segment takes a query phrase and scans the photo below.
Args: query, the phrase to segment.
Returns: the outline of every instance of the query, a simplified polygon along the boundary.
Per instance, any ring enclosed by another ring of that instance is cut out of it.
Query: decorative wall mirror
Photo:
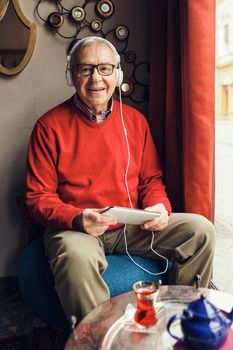
[[[30,22],[24,15],[20,7],[18,0],[1,0],[0,3],[0,73],[7,75],[13,75],[18,73],[24,69],[28,63],[32,55],[34,49],[36,38],[36,27],[35,23]]]

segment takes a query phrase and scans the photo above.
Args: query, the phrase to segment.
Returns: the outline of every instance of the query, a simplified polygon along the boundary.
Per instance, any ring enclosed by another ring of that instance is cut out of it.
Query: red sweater
[[[121,120],[119,103],[114,101],[112,114],[103,122],[99,124],[88,120],[80,113],[71,98],[43,115],[35,124],[29,143],[26,179],[27,183],[26,202],[31,216],[45,226],[50,226],[60,229],[71,229],[74,217],[84,208],[98,208],[115,205],[119,206],[130,207],[124,180],[128,156],[126,142]],[[128,184],[133,206],[138,207],[140,201],[143,208],[159,203],[164,203],[167,210],[171,211],[170,203],[161,180],[162,174],[160,163],[153,142],[146,119],[141,113],[129,106],[123,104],[123,113],[130,149],[131,159],[128,174]]]

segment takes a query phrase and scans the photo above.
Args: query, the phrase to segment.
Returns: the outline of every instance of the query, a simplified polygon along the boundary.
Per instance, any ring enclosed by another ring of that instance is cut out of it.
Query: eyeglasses
[[[99,74],[103,76],[108,76],[112,74],[114,69],[116,66],[112,64],[106,63],[102,64],[95,65],[89,64],[77,64],[76,67],[77,74],[83,76],[89,76],[93,74],[94,70],[94,68],[96,68]]]

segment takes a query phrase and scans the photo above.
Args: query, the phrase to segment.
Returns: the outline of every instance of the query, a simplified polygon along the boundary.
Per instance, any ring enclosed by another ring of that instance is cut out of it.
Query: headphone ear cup
[[[72,73],[70,69],[67,69],[66,71],[66,75],[67,85],[71,87],[73,86],[73,80]]]
[[[123,72],[121,68],[117,68],[116,71],[117,84],[115,85],[118,87],[120,87],[123,81]]]

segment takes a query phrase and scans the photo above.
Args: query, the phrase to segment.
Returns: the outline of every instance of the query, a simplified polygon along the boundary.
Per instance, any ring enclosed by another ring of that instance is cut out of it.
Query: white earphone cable
[[[126,234],[126,224],[124,227],[124,236],[126,252],[131,261],[140,268],[146,272],[152,275],[161,275],[166,273],[168,269],[168,265],[169,263],[167,258],[157,252],[153,249],[154,235],[154,231],[151,231],[152,235],[151,244],[150,243],[150,248],[152,252],[166,261],[166,266],[164,270],[160,272],[152,272],[142,266],[135,261],[132,257],[128,251],[128,248]]]
[[[130,194],[127,180],[129,167],[130,165],[130,148],[127,135],[127,130],[125,126],[123,114],[122,102],[121,89],[119,85],[119,91],[120,111],[121,118],[125,139],[127,148],[128,158],[125,174],[124,179],[126,190],[130,205],[131,208],[133,208],[132,202]],[[167,258],[157,252],[153,249],[154,237],[154,231],[151,231],[152,235],[151,244],[150,243],[150,248],[152,252],[166,261],[166,266],[164,270],[165,271],[157,272],[152,272],[142,266],[134,260],[128,251],[128,247],[126,233],[126,224],[124,227],[124,234],[125,246],[126,252],[131,261],[137,266],[144,271],[152,275],[161,275],[166,273],[168,269],[168,265],[169,263]]]
[[[130,149],[127,134],[127,130],[125,126],[123,115],[122,104],[121,89],[119,85],[119,92],[120,108],[120,112],[122,124],[124,131],[125,138],[127,149],[127,153],[128,155],[127,160],[127,164],[124,179],[126,189],[128,198],[130,203],[130,207],[133,208],[132,202],[130,194],[127,180],[129,167],[130,165]]]

